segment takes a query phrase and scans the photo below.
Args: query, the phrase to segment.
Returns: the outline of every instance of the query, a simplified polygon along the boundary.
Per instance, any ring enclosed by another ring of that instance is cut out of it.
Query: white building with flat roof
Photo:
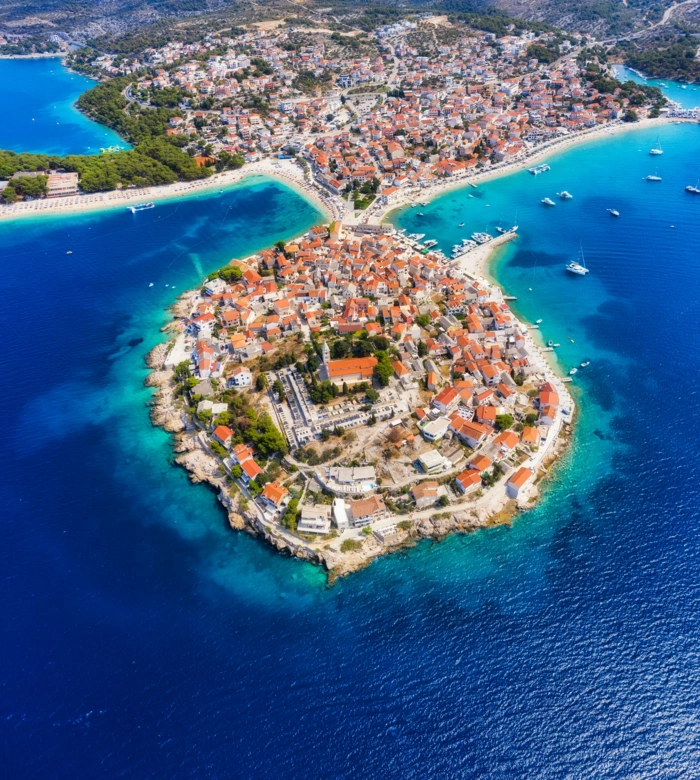
[[[344,499],[334,498],[332,505],[332,511],[333,521],[340,532],[347,530],[349,526],[349,521],[345,501]]]
[[[304,505],[301,510],[301,516],[296,529],[301,533],[326,534],[330,533],[331,517],[331,507],[327,505],[312,506],[310,505]]]

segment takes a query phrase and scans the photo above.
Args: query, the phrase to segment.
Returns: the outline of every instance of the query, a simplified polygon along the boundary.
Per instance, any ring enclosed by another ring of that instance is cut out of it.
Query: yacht
[[[542,173],[550,170],[550,166],[546,164],[542,164],[528,169],[531,174],[536,176]]]
[[[696,183],[696,187],[691,185],[686,186],[685,191],[691,194],[700,194],[700,180]]]
[[[657,136],[657,141],[655,146],[650,150],[649,154],[653,156],[658,156],[663,154],[663,151],[659,142],[659,140]]]
[[[547,197],[545,197],[545,198],[541,200],[541,203],[546,206],[554,206],[556,205],[554,201]]]
[[[139,203],[128,207],[132,214],[136,213],[136,212],[144,210],[153,209],[156,205],[152,202],[145,203]]]
[[[663,181],[661,177],[657,175],[649,175],[646,177],[646,181],[654,182],[658,182]]]
[[[423,246],[427,248],[431,248],[438,244],[437,240],[429,239],[431,240],[424,241]]]
[[[580,248],[578,261],[572,261],[565,266],[566,270],[577,275],[586,276],[589,272],[586,266],[582,248]]]
[[[565,190],[557,193],[557,196],[561,198],[563,200],[568,200],[573,198],[572,194]]]
[[[611,216],[615,217],[619,217],[620,215],[619,211],[610,208],[606,210],[609,212]]]

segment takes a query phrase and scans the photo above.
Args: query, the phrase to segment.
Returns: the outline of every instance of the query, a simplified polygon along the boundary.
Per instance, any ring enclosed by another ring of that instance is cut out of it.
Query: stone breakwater
[[[457,504],[442,511],[434,509],[396,517],[397,521],[408,520],[408,527],[399,531],[389,544],[380,542],[371,534],[364,540],[360,549],[341,552],[336,540],[306,540],[277,525],[263,520],[251,503],[242,507],[240,491],[233,491],[221,461],[210,449],[206,438],[190,417],[182,400],[175,395],[174,370],[163,366],[171,344],[165,341],[152,349],[145,359],[152,371],[144,381],[147,386],[155,388],[150,413],[152,424],[174,435],[173,446],[176,464],[187,471],[192,482],[205,484],[214,490],[227,515],[230,528],[261,538],[280,552],[322,567],[328,572],[328,583],[368,566],[375,558],[414,546],[421,540],[441,541],[455,533],[470,533],[477,530],[511,522],[517,513],[533,508],[539,497],[541,484],[566,449],[571,438],[571,426],[562,431],[538,471],[536,479],[525,495],[516,501],[502,494],[491,493],[469,504]],[[171,309],[173,320],[163,328],[164,333],[175,334],[183,331],[196,291],[191,291],[182,295]]]

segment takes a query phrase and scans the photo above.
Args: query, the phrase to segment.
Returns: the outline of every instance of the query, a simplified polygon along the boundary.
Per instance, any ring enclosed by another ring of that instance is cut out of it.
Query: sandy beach
[[[144,202],[174,201],[178,199],[225,189],[240,184],[247,176],[262,175],[277,179],[312,201],[326,214],[328,219],[343,219],[345,206],[319,186],[308,181],[299,165],[290,160],[260,160],[235,171],[224,171],[207,179],[193,182],[178,182],[168,185],[96,193],[49,199],[38,199],[0,206],[0,221],[4,222],[23,217],[46,215],[53,216],[128,207],[133,204]]]
[[[572,135],[566,135],[542,145],[515,159],[489,167],[477,173],[471,172],[462,176],[451,177],[423,187],[414,187],[401,192],[389,205],[370,207],[356,220],[361,223],[380,224],[393,212],[418,199],[423,200],[436,197],[454,189],[458,189],[472,184],[476,185],[532,166],[544,158],[580,144],[623,133],[663,126],[670,123],[687,122],[697,124],[697,120],[661,117],[653,119],[646,119],[633,123],[626,123],[621,120]]]
[[[10,205],[0,205],[0,221],[29,216],[68,214],[119,208],[146,201],[158,202],[201,194],[237,185],[248,176],[263,175],[278,179],[315,202],[329,218],[343,221],[347,224],[380,224],[392,212],[418,199],[433,198],[450,190],[481,183],[531,166],[544,157],[582,143],[622,133],[662,126],[671,122],[694,121],[662,117],[655,119],[646,119],[636,123],[617,122],[570,136],[563,136],[539,147],[516,159],[489,167],[480,172],[441,180],[424,187],[414,187],[402,192],[387,206],[373,205],[354,218],[347,214],[345,201],[311,180],[298,164],[291,160],[266,159],[249,164],[235,171],[226,171],[197,182],[178,182],[168,185],[78,195],[53,199],[30,200]]]

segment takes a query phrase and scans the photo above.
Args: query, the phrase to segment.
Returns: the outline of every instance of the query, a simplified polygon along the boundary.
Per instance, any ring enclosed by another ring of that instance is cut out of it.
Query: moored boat
[[[577,261],[572,261],[565,266],[565,270],[574,274],[584,276],[589,273],[589,269],[586,267],[582,247],[579,249],[579,256]]]
[[[139,203],[128,207],[132,214],[141,211],[151,209],[155,207],[155,202],[146,202],[144,203]]]

